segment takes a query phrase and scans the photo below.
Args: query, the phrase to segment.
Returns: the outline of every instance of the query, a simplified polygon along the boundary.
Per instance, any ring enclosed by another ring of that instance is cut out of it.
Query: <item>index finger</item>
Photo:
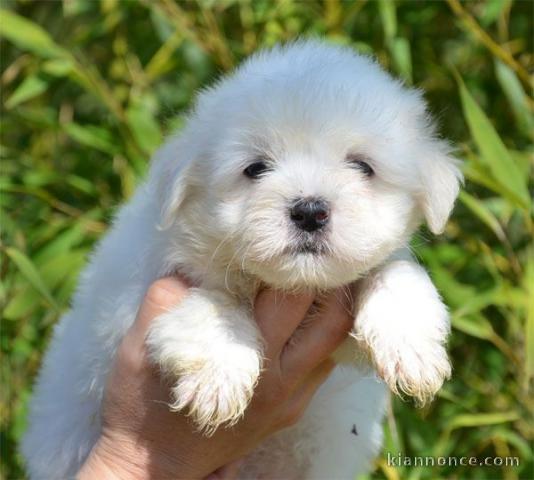
[[[151,284],[144,297],[134,322],[129,329],[121,342],[116,355],[116,363],[125,367],[130,371],[139,372],[143,371],[146,361],[145,340],[150,325],[153,320],[173,307],[179,304],[187,294],[189,287],[185,280],[174,277],[167,277],[158,280]]]
[[[254,315],[259,328],[263,336],[266,346],[265,354],[267,358],[273,358],[279,354],[302,320],[305,316],[311,305],[315,297],[314,293],[291,294],[277,290],[267,289],[260,292],[256,298],[254,306]]]
[[[176,277],[165,277],[155,281],[148,289],[139,310],[135,321],[127,335],[134,338],[143,344],[150,324],[155,318],[162,314],[167,312],[172,308],[179,304],[187,294],[190,287],[186,280]]]
[[[348,334],[354,323],[351,304],[352,300],[346,288],[340,288],[323,297],[316,313],[308,317],[304,328],[299,329],[290,343],[290,348],[286,349],[281,359],[281,369],[287,377],[299,378],[308,373],[332,354],[339,345],[347,338]]]

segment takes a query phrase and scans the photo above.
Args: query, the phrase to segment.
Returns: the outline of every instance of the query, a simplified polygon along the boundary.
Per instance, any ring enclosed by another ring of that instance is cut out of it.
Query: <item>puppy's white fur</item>
[[[174,381],[172,409],[190,411],[199,426],[209,431],[240,418],[250,399],[262,365],[262,339],[251,315],[251,301],[262,283],[288,291],[307,289],[323,290],[352,283],[356,302],[353,339],[342,346],[336,357],[343,363],[322,388],[297,425],[272,437],[246,460],[241,473],[244,478],[352,478],[367,467],[381,443],[381,422],[386,392],[382,383],[360,364],[363,351],[390,388],[428,401],[451,371],[444,347],[449,329],[448,314],[425,271],[414,262],[406,250],[410,236],[424,219],[435,233],[442,231],[457,195],[461,176],[447,145],[436,138],[420,93],[406,88],[383,72],[374,62],[347,49],[308,40],[254,55],[234,74],[200,95],[185,130],[167,142],[156,156],[148,180],[119,213],[109,234],[103,239],[83,277],[71,310],[58,325],[37,384],[22,449],[32,478],[63,478],[74,475],[96,440],[100,427],[99,410],[104,384],[116,347],[133,321],[146,289],[155,279],[175,271],[187,275],[197,286],[179,306],[156,320],[147,338],[151,356]],[[294,199],[319,196],[330,204],[330,220],[321,237],[321,254],[297,252],[302,236],[287,214]],[[272,167],[260,178],[251,181],[242,171],[260,157]],[[348,153],[365,159],[375,171],[371,177],[347,162]]]

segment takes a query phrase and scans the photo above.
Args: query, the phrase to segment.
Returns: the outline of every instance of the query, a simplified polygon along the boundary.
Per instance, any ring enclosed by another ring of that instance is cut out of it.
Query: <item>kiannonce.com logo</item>
[[[396,454],[392,454],[387,452],[387,465],[393,467],[411,466],[412,467],[420,466],[425,467],[441,466],[445,467],[450,466],[470,466],[474,467],[487,466],[499,467],[520,466],[520,461],[519,457],[486,457],[464,456],[457,457],[453,456],[405,456],[400,453]]]

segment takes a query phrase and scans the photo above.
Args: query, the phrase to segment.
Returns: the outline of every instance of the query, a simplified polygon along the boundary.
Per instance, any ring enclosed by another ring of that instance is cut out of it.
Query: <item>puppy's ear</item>
[[[442,233],[458,195],[460,186],[463,182],[463,176],[459,167],[459,161],[447,153],[440,153],[438,148],[438,152],[432,153],[424,158],[421,170],[421,175],[423,190],[420,199],[422,210],[429,228],[434,234]]]
[[[182,165],[175,169],[175,171],[170,174],[168,178],[163,178],[162,181],[163,185],[161,191],[162,196],[161,209],[161,215],[160,228],[165,229],[170,227],[177,215],[179,209],[186,197],[188,186],[188,166]]]
[[[154,160],[152,174],[152,183],[157,190],[156,195],[159,201],[160,207],[160,215],[159,228],[164,229],[169,228],[176,218],[178,210],[186,198],[188,189],[190,182],[190,174],[191,164],[190,157],[184,154],[184,147],[181,143],[178,137],[167,142],[156,154]]]

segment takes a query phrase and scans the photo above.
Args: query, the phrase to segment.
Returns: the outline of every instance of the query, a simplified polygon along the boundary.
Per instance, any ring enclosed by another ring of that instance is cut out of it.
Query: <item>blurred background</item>
[[[169,132],[181,128],[196,91],[230,70],[256,49],[301,36],[317,35],[377,57],[381,64],[408,84],[424,89],[432,111],[439,120],[441,134],[454,142],[464,163],[466,184],[445,234],[437,238],[422,230],[412,244],[451,309],[453,329],[450,345],[454,374],[432,405],[420,411],[409,401],[394,399],[386,421],[386,442],[369,478],[406,479],[534,479],[532,443],[534,428],[531,388],[534,371],[534,257],[531,213],[534,126],[532,88],[533,44],[533,2],[515,0],[438,1],[242,0],[130,0],[3,1],[0,17],[1,51],[1,268],[0,301],[2,306],[1,343],[1,478],[10,479],[25,477],[16,445],[25,427],[27,401],[53,326],[68,305],[79,274],[95,242],[105,233],[116,207],[129,197],[146,170],[152,152]],[[419,466],[390,466],[387,455],[519,457],[519,467]]]

